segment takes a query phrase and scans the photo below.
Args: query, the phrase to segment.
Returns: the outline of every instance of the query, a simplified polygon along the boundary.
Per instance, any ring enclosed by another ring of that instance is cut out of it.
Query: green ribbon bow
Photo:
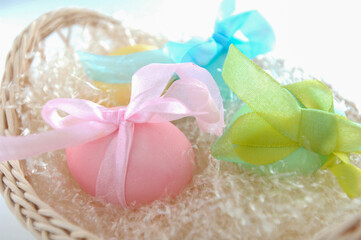
[[[361,125],[346,119],[346,117],[335,113],[333,105],[333,95],[326,85],[316,80],[309,80],[282,86],[236,48],[231,46],[223,68],[223,78],[231,89],[244,101],[245,105],[237,112],[236,116],[220,139],[212,146],[211,153],[217,159],[242,163],[248,166],[256,166],[278,172],[287,172],[296,171],[304,173],[311,173],[317,170],[322,166],[331,170],[346,193],[351,198],[361,196],[361,170],[349,162],[349,152],[361,153]]]

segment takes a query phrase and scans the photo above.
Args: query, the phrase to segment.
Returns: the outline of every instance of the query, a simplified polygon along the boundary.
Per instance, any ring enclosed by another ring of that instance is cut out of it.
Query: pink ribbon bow
[[[139,123],[156,123],[167,122],[194,115],[201,130],[218,135],[222,134],[224,124],[222,99],[218,87],[212,77],[206,70],[191,63],[182,64],[150,64],[140,69],[133,75],[131,101],[127,107],[107,108],[86,100],[78,99],[55,99],[46,103],[42,111],[42,118],[55,129],[47,132],[26,136],[0,137],[0,161],[17,160],[38,155],[50,151],[67,148],[87,143],[112,134],[115,136],[107,148],[104,158],[101,164],[96,184],[96,195],[104,197],[125,207],[127,206],[125,199],[125,182],[128,160],[132,143],[134,124]],[[169,81],[175,73],[180,79],[176,81],[164,92]],[[64,111],[68,116],[60,117],[56,110]],[[106,189],[115,189],[110,192]]]

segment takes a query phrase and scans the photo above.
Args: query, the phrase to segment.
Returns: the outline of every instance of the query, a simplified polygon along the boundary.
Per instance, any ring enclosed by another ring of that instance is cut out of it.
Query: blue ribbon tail
[[[142,67],[149,64],[154,63],[173,63],[173,61],[166,56],[161,50],[151,50],[124,55],[118,56],[112,56],[100,55],[83,52],[77,52],[81,64],[84,71],[88,78],[98,81],[106,83],[130,83],[132,78],[133,74]]]

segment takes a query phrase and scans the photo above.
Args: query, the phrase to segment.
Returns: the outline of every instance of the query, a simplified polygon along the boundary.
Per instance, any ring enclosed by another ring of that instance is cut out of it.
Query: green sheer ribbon
[[[229,86],[245,104],[237,113],[233,120],[221,138],[212,146],[211,153],[217,159],[242,163],[252,168],[278,172],[291,172],[312,173],[321,167],[330,169],[337,178],[339,183],[347,195],[352,198],[361,196],[361,170],[349,162],[349,153],[361,153],[361,125],[346,119],[346,117],[335,113],[333,105],[333,95],[326,85],[316,80],[308,80],[283,86],[281,85],[233,46],[231,46],[223,68],[223,78]]]

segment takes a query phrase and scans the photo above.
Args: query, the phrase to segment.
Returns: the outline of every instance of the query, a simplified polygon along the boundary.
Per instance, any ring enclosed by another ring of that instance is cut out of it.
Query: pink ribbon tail
[[[85,122],[60,129],[52,130],[47,132],[26,136],[14,136],[0,137],[0,161],[19,160],[39,155],[47,152],[78,145],[98,139],[107,135],[113,132],[118,128],[115,125],[96,122]]]
[[[117,134],[112,140],[106,151],[103,162],[100,167],[96,183],[96,196],[106,197],[108,201],[113,203],[117,203],[124,207],[128,207],[126,200],[126,184],[128,164],[133,139],[134,127],[134,123],[125,121],[122,121],[119,126],[119,129]]]

